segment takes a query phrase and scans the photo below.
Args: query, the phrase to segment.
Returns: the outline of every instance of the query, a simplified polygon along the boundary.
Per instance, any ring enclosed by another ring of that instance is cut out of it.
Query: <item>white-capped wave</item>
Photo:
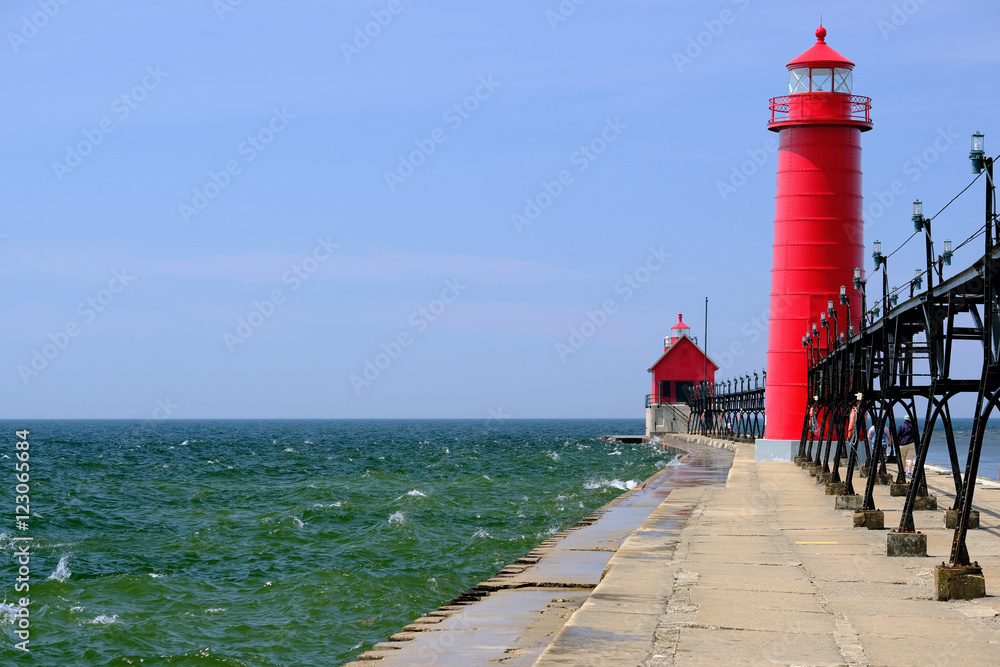
[[[108,625],[112,624],[117,623],[119,618],[117,614],[111,615],[102,614],[87,622],[88,624],[99,625]]]
[[[23,607],[15,603],[7,603],[5,599],[4,602],[0,604],[0,626],[5,625],[10,625],[14,623],[17,615]]]
[[[317,503],[312,506],[314,507],[326,509],[338,508],[342,506],[342,501],[338,501],[336,502],[327,504]]]
[[[205,610],[205,614],[213,614],[225,612],[229,609],[220,607],[218,608],[213,608],[207,609]]]
[[[623,481],[616,478],[610,480],[603,478],[598,478],[584,483],[584,488],[589,490],[613,488],[623,490],[630,490],[639,484],[636,480]]]
[[[297,452],[294,448],[290,447],[286,447],[283,451],[286,453],[297,453]]]
[[[397,511],[392,514],[388,519],[389,525],[401,525],[406,523],[406,518],[405,514],[401,511]]]
[[[165,575],[159,573],[153,572],[147,574],[147,576],[154,579],[161,578]]]
[[[427,494],[417,489],[414,489],[396,498],[397,501],[407,497],[422,498],[427,496]]]
[[[478,528],[471,537],[483,539],[487,538],[492,539],[492,535],[489,534],[486,530],[482,528]]]
[[[561,459],[560,455],[556,452],[552,451],[549,451],[545,453],[554,461],[558,461]]]
[[[72,574],[68,567],[68,555],[63,555],[60,559],[55,570],[53,572],[48,578],[48,580],[55,580],[61,582],[65,582]]]

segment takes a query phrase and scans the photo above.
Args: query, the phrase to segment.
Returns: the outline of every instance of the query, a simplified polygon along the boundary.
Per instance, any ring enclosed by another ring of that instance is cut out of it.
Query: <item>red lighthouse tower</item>
[[[853,63],[825,44],[826,29],[821,26],[816,30],[817,41],[812,47],[788,63],[790,94],[771,99],[768,129],[779,134],[779,144],[766,391],[766,442],[787,452],[778,442],[799,441],[806,402],[806,356],[801,339],[833,299],[840,332],[848,329],[846,307],[840,304],[840,285],[851,286],[855,267],[863,267],[862,179],[860,134],[871,129],[870,98],[852,95]],[[861,314],[860,297],[851,299],[851,316],[856,322]]]

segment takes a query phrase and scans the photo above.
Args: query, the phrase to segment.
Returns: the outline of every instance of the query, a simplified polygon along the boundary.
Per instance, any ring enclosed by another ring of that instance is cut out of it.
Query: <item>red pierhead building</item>
[[[849,329],[846,307],[840,303],[840,287],[846,284],[851,295],[855,267],[863,267],[861,133],[871,130],[870,98],[853,95],[853,63],[826,44],[826,28],[818,27],[815,45],[787,64],[789,75],[789,95],[771,99],[768,129],[779,134],[779,143],[766,387],[766,440],[777,444],[800,440],[807,400],[807,360],[802,338],[833,300],[840,333]],[[848,299],[855,328],[861,313],[861,299],[858,295]]]
[[[714,382],[715,374],[719,367],[694,343],[690,336],[690,327],[683,322],[682,314],[678,314],[678,322],[671,329],[671,335],[664,340],[664,352],[648,370],[652,375],[652,393],[647,403],[657,404],[682,403],[687,400],[688,392],[697,384],[703,381]]]

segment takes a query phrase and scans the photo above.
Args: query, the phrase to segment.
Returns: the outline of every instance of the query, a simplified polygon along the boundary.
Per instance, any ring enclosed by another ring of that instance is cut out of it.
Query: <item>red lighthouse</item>
[[[840,285],[851,287],[855,267],[863,267],[861,133],[872,129],[869,98],[852,95],[853,63],[825,44],[826,29],[821,26],[816,31],[817,42],[789,64],[789,95],[771,99],[768,129],[779,134],[779,143],[766,392],[766,440],[784,452],[784,443],[799,441],[806,402],[806,355],[801,339],[833,300],[840,332],[848,330],[846,307],[840,304]],[[851,318],[859,320],[861,304],[859,295],[850,301]]]

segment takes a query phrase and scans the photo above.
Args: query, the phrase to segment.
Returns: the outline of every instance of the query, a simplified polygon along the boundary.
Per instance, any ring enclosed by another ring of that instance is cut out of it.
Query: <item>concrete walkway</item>
[[[671,556],[639,572],[612,567],[597,588],[542,655],[536,665],[770,665],[1000,665],[1000,598],[938,603],[933,591],[933,567],[948,558],[953,531],[944,529],[944,510],[917,513],[917,529],[928,534],[928,558],[886,558],[886,532],[853,528],[852,512],[834,510],[834,500],[804,471],[788,463],[754,462],[753,446],[739,446],[726,486],[682,489],[671,494],[665,503],[689,507],[691,514]],[[988,590],[1000,590],[1000,489],[977,489],[983,529],[969,533],[969,552],[984,568]],[[903,498],[889,498],[888,487],[877,487],[877,506],[885,511],[886,527],[898,525]],[[646,611],[633,610],[623,601],[648,598],[650,591],[663,599],[652,633]],[[944,509],[951,504],[944,492],[951,478],[934,474],[928,484]],[[622,643],[618,638],[634,629],[645,637]],[[579,642],[579,627],[586,627],[592,640]],[[617,592],[620,602],[601,595],[605,590]]]
[[[915,514],[916,528],[928,535],[928,558],[887,558],[886,532],[853,528],[852,512],[834,510],[834,500],[804,471],[790,463],[755,462],[753,445],[738,445],[728,476],[694,475],[684,483],[647,494],[628,521],[601,525],[616,507],[612,506],[584,524],[574,549],[574,533],[529,555],[534,574],[525,567],[489,579],[481,601],[443,608],[408,627],[403,634],[362,657],[382,667],[397,665],[621,666],[712,665],[1000,665],[1000,596],[970,601],[938,602],[933,591],[933,567],[948,559],[953,531],[944,529],[944,509],[951,506],[949,475],[930,474],[928,482],[942,509]],[[984,485],[976,490],[982,528],[968,534],[970,556],[983,567],[988,591],[1000,591],[1000,486]],[[728,454],[688,439],[677,444],[692,451],[688,461],[707,469],[728,463]],[[876,487],[876,505],[885,512],[886,527],[898,526],[903,498],[891,498],[885,486]],[[554,579],[552,574],[575,557],[591,565],[575,570],[591,577],[584,583]]]

